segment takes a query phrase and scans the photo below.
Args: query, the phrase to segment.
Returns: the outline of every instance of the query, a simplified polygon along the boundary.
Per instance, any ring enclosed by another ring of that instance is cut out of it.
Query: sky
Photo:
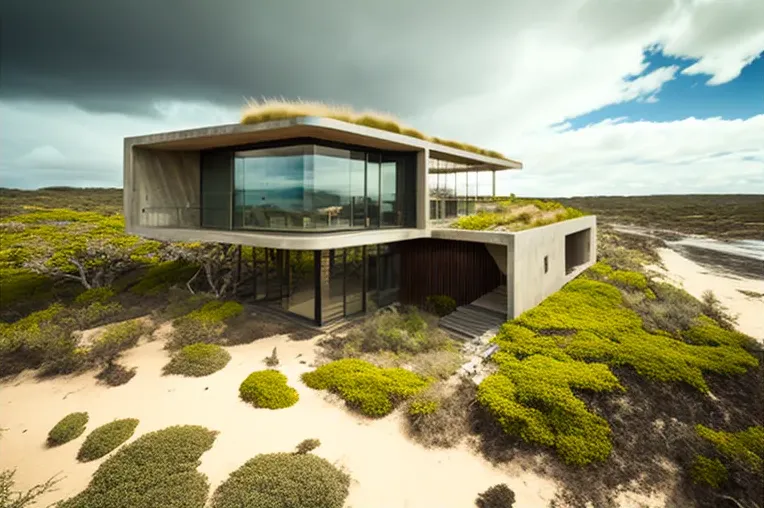
[[[123,3],[98,0],[0,0],[0,186],[22,188],[53,186],[121,186],[123,137],[238,121],[246,99],[279,97],[322,101],[387,112],[426,133],[494,149],[523,162],[525,169],[500,176],[498,192],[527,196],[626,195],[708,193],[764,193],[764,0],[388,0],[381,2],[350,0],[217,0],[132,0]]]

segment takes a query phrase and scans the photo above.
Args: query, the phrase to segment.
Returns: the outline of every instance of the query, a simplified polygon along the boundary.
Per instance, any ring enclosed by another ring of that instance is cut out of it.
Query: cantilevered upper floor
[[[479,153],[440,142],[328,118],[307,116],[250,124],[234,124],[126,138],[124,150],[124,202],[127,232],[160,239],[215,241],[276,248],[317,249],[389,242],[429,236],[430,213],[444,213],[429,198],[433,182],[452,174],[455,183],[466,181],[467,198],[460,201],[433,194],[448,210],[479,198],[481,180],[484,194],[495,194],[495,172],[522,168],[522,164],[490,152]],[[471,211],[467,203],[462,212]]]

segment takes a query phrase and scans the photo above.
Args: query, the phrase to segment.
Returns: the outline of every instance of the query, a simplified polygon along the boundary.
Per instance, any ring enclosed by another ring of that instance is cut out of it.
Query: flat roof
[[[474,170],[522,169],[522,163],[518,161],[487,156],[406,135],[323,117],[304,116],[286,119],[252,124],[230,124],[130,137],[125,138],[125,145],[162,150],[198,150],[250,144],[259,142],[310,137],[323,140],[356,145],[383,150],[410,151],[429,149],[431,158],[475,166]]]

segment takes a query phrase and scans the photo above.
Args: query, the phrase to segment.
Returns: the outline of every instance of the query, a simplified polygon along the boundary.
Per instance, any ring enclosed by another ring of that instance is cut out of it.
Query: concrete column
[[[494,169],[492,172],[492,196],[495,197],[496,195],[496,172]]]
[[[424,149],[417,153],[417,162],[416,166],[417,174],[417,229],[429,229],[430,212],[429,197],[429,170],[428,166],[429,156],[429,149]]]

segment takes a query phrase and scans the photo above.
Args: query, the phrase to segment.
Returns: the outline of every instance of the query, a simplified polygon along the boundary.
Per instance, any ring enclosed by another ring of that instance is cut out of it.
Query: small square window
[[[544,256],[544,273],[548,273],[548,269],[549,265],[548,260],[548,256]]]

